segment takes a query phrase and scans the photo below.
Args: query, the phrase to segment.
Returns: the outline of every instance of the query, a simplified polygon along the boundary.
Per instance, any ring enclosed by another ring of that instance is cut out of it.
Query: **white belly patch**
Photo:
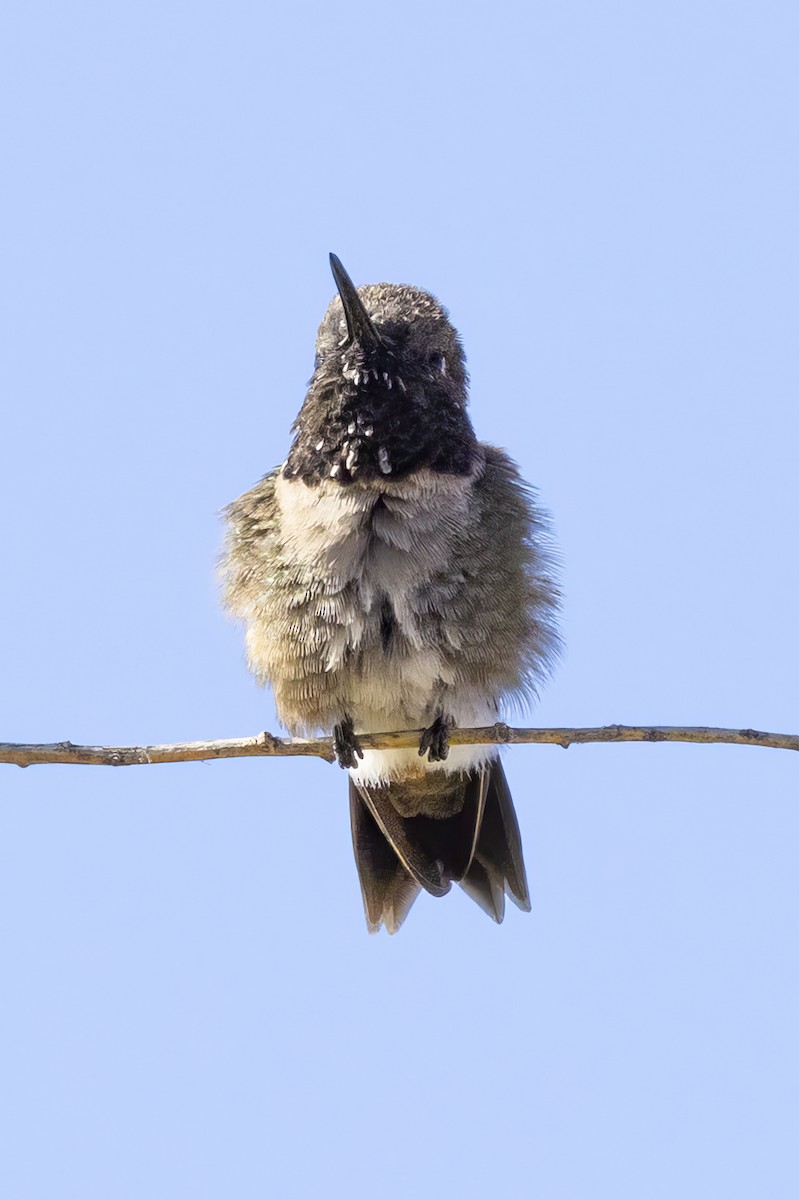
[[[422,470],[408,480],[342,485],[332,480],[310,487],[298,479],[277,478],[276,495],[281,511],[281,535],[287,555],[324,583],[316,611],[330,621],[330,636],[325,645],[326,670],[346,669],[353,652],[374,653],[374,671],[369,657],[363,657],[357,678],[350,678],[356,731],[375,732],[419,727],[433,720],[436,697],[446,688],[445,710],[459,726],[488,724],[496,720],[496,700],[457,687],[436,646],[423,636],[424,605],[429,604],[430,584],[451,562],[453,540],[468,520],[475,475],[456,477]],[[430,770],[459,771],[495,756],[495,747],[453,747],[444,763],[429,764],[414,750],[368,751],[352,777],[362,783],[380,783]],[[402,655],[388,655],[370,647],[379,647],[388,602],[394,634],[402,640]],[[458,631],[440,623],[451,647],[457,651]]]

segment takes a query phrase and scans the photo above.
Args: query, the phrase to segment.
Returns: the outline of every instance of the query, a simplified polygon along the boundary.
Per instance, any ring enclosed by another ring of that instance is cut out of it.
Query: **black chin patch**
[[[462,400],[443,377],[419,376],[392,357],[349,366],[347,375],[326,373],[323,368],[315,375],[294,427],[296,435],[283,474],[311,483],[329,478],[345,484],[386,479],[400,479],[421,468],[452,474],[468,474],[472,471],[476,449],[476,438]]]

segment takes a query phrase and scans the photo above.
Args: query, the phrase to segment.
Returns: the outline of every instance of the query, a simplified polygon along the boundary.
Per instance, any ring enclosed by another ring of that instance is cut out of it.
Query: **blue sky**
[[[32,3],[7,7],[0,32],[2,195],[3,588],[0,592],[0,739],[121,744],[237,736],[276,726],[270,699],[246,675],[240,632],[219,613],[214,568],[221,532],[217,511],[281,459],[311,370],[316,326],[333,292],[326,253],[336,250],[358,284],[386,280],[427,286],[448,306],[470,357],[473,420],[480,436],[509,448],[552,512],[564,558],[566,658],[531,724],[692,723],[797,731],[797,276],[797,8],[791,3],[604,3],[317,5]],[[9,1200],[434,1194],[536,1196],[562,1200],[798,1194],[799,827],[794,755],[726,746],[519,747],[505,757],[525,840],[534,910],[495,927],[461,894],[419,901],[398,938],[367,937],[351,853],[344,777],[321,762],[253,760],[140,768],[0,767],[0,1129],[0,1189]]]

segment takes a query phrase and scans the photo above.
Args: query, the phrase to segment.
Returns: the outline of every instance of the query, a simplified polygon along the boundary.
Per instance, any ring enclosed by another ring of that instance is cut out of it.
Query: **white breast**
[[[376,658],[373,671],[362,671],[357,681],[358,694],[354,698],[356,728],[367,732],[424,726],[436,714],[431,708],[445,683],[447,711],[459,725],[485,724],[497,719],[492,699],[454,690],[454,680],[434,647],[425,644],[420,627],[420,592],[452,560],[452,541],[468,519],[474,476],[449,476],[421,470],[408,480],[342,485],[332,480],[310,487],[296,479],[277,479],[276,494],[281,513],[281,531],[288,556],[325,584],[318,611],[333,619],[326,666],[329,670],[342,669],[346,655],[378,640],[383,600],[389,598],[398,633],[406,642],[404,655]],[[363,782],[375,782],[428,769],[459,770],[484,760],[494,752],[488,747],[455,747],[444,764],[425,764],[415,751],[369,752],[353,777]]]

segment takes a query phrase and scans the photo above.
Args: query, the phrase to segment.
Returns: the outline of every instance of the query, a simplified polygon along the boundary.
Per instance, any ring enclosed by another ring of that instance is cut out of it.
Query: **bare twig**
[[[46,763],[121,766],[259,756],[315,756],[332,763],[335,759],[332,738],[284,739],[265,732],[249,738],[131,747],[80,746],[67,741],[49,744],[22,744],[0,743],[0,763],[14,764],[22,767]],[[799,735],[760,732],[752,729],[726,729],[702,727],[633,727],[617,725],[588,728],[515,728],[500,723],[487,727],[451,730],[451,745],[484,744],[553,744],[566,748],[574,744],[622,742],[683,742],[703,744],[719,743],[799,750]],[[392,749],[418,746],[421,729],[359,736],[363,749]]]

